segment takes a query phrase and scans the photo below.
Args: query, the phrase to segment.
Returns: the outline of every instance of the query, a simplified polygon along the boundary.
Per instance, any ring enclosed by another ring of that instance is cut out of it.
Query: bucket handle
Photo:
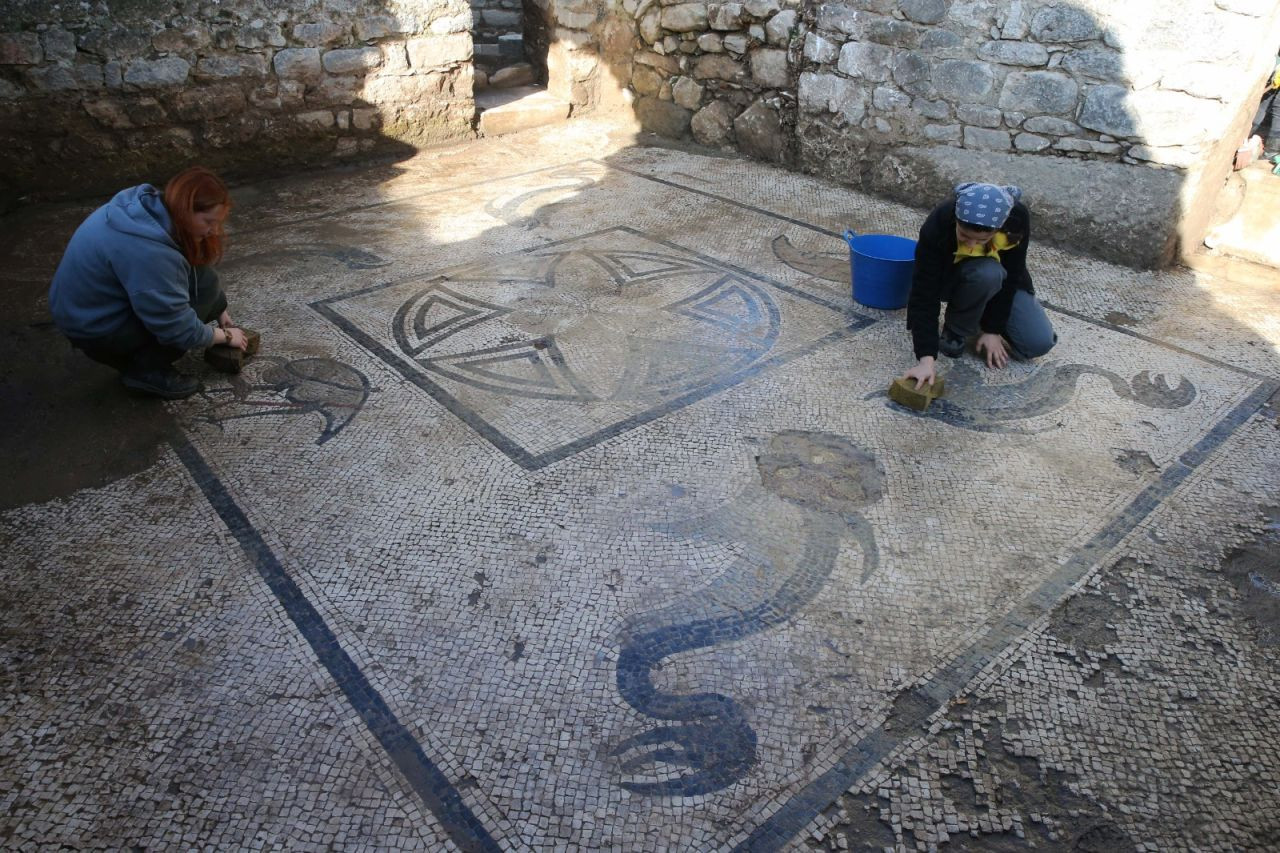
[[[852,247],[854,241],[858,235],[851,229],[846,229],[843,236],[848,245]]]

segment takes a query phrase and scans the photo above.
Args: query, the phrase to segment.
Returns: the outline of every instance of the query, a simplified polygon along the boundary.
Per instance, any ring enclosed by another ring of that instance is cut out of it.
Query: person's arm
[[[980,321],[980,328],[985,333],[1002,335],[1006,329],[1015,293],[1020,289],[1034,295],[1031,278],[1026,265],[1026,257],[1031,235],[1029,211],[1024,204],[1018,203],[1011,214],[1006,233],[1020,237],[1018,244],[1012,248],[1001,252],[1001,263],[1007,273],[1002,288],[987,304]]]
[[[946,249],[945,216],[947,204],[933,210],[922,226],[916,246],[911,288],[907,308],[907,326],[912,335],[914,353],[918,359],[936,357],[938,350],[938,319],[941,303],[942,285],[949,271],[946,265],[953,260],[954,248],[949,255]]]
[[[216,332],[202,322],[190,304],[189,265],[176,248],[169,249],[147,241],[139,245],[122,247],[112,258],[112,265],[123,284],[134,312],[147,329],[161,344],[184,350],[206,347],[216,342]]]

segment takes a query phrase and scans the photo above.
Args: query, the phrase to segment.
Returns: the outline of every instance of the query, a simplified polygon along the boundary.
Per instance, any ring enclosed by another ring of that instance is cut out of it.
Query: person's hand
[[[224,329],[235,326],[235,324],[231,318],[228,311],[224,310],[220,315],[218,319],[218,323],[219,327]]]
[[[226,345],[235,347],[242,350],[247,349],[247,339],[243,331],[236,327],[224,327],[223,331],[227,338]]]
[[[1005,343],[1001,335],[992,333],[982,333],[976,341],[976,350],[981,355],[985,352],[988,367],[995,368],[1003,368],[1008,364],[1009,356]]]
[[[916,390],[920,389],[926,383],[931,384],[936,381],[935,357],[925,356],[920,358],[916,365],[906,371],[902,378],[916,379]]]

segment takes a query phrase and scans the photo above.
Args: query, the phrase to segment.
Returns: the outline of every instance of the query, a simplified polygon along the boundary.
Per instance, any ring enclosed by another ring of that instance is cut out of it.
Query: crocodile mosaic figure
[[[945,374],[947,390],[946,397],[935,400],[926,412],[920,413],[886,400],[886,404],[895,411],[915,416],[932,418],[970,431],[1013,434],[1029,434],[1045,431],[1048,427],[1033,428],[1014,426],[1016,422],[1054,413],[1068,405],[1075,393],[1078,380],[1083,376],[1092,375],[1107,379],[1117,396],[1157,410],[1182,408],[1194,400],[1197,392],[1193,384],[1183,376],[1175,387],[1162,375],[1141,371],[1128,381],[1111,370],[1090,365],[1052,362],[1041,364],[1024,380],[1006,384],[986,384],[979,368],[958,359]],[[865,399],[885,397],[884,392],[876,392]]]
[[[691,797],[722,789],[742,779],[757,762],[757,737],[746,710],[737,700],[717,692],[669,693],[655,685],[652,674],[669,658],[690,651],[715,648],[782,625],[810,604],[829,580],[845,537],[852,538],[862,553],[864,583],[880,562],[873,529],[859,510],[883,495],[883,476],[874,458],[843,438],[829,434],[789,431],[775,435],[757,462],[762,480],[710,514],[657,527],[664,534],[678,538],[730,542],[745,550],[716,580],[661,608],[635,616],[624,630],[616,672],[618,694],[638,712],[665,723],[622,740],[611,753],[619,762],[620,786],[642,795]]]

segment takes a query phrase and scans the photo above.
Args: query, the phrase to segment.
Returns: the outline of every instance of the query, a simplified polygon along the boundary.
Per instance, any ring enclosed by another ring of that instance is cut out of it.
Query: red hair
[[[210,210],[221,205],[230,208],[231,200],[225,184],[209,168],[193,166],[174,176],[165,186],[163,199],[173,223],[173,235],[187,260],[194,266],[214,264],[222,258],[224,235],[221,221],[208,237],[200,238],[195,235],[193,214]]]

